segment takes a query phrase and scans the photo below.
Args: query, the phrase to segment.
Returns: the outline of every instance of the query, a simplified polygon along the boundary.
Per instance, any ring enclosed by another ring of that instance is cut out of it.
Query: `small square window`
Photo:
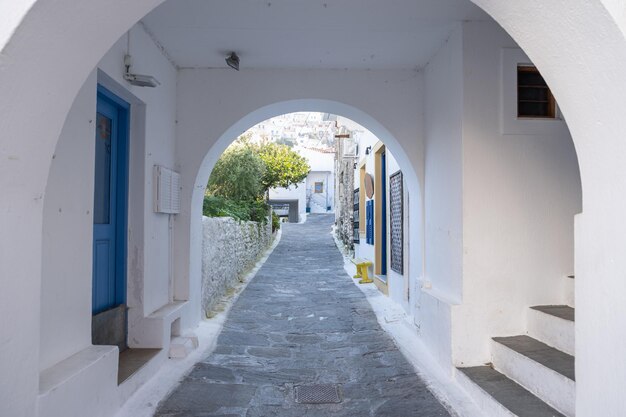
[[[323,182],[315,182],[314,192],[317,193],[323,193]]]
[[[535,66],[518,65],[517,70],[517,81],[518,93],[517,97],[518,113],[518,118],[556,118],[556,102],[547,84]]]

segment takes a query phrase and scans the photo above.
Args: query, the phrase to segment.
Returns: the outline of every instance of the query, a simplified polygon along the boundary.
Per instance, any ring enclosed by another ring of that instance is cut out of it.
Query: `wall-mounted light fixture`
[[[131,70],[132,61],[131,56],[127,54],[124,57],[124,64],[125,70],[124,75],[124,79],[130,83],[131,85],[143,87],[155,87],[161,84],[155,77],[149,75],[135,74],[130,72]]]
[[[239,71],[239,68],[240,60],[236,53],[235,52],[231,52],[231,53],[225,60],[228,66],[238,71]]]
[[[372,148],[373,147],[370,146],[366,147],[365,152],[366,155],[369,155],[371,152]]]

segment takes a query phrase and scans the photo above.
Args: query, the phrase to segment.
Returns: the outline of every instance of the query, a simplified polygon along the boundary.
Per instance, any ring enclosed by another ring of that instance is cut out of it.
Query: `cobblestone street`
[[[282,239],[269,258],[234,304],[213,353],[195,366],[168,398],[159,405],[156,417],[220,417],[319,416],[390,416],[403,417],[418,416],[433,417],[450,415],[426,387],[391,339],[380,327],[366,298],[352,282],[343,269],[343,259],[330,234],[334,215],[310,215],[305,224],[283,224]],[[296,401],[296,393],[300,388],[318,384],[337,385],[340,402],[325,404],[306,404]]]

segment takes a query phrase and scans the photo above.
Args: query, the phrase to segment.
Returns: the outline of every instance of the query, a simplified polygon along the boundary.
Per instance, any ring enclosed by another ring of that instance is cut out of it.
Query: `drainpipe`
[[[327,171],[326,180],[326,210],[328,213],[329,202],[328,198],[329,194],[329,174]]]

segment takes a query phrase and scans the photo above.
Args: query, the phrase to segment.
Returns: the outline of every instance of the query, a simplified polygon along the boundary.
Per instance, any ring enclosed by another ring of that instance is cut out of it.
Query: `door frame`
[[[375,169],[374,194],[376,201],[374,209],[374,249],[375,253],[374,274],[386,283],[387,267],[387,206],[387,186],[386,163],[386,148],[382,142],[378,142],[373,148]]]

